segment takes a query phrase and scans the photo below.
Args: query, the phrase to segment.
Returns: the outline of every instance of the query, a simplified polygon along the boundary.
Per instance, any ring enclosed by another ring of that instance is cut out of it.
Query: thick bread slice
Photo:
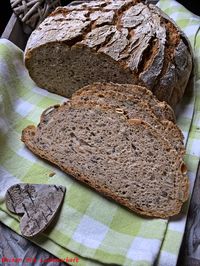
[[[99,83],[93,83],[93,84],[85,86],[77,91],[72,95],[72,100],[76,98],[79,95],[88,95],[89,91],[91,94],[96,93],[103,91],[112,90],[114,91],[123,93],[125,95],[130,95],[137,99],[140,101],[148,102],[147,103],[151,108],[155,115],[161,120],[168,120],[173,122],[177,122],[176,121],[175,115],[173,109],[165,102],[161,102],[152,94],[153,93],[144,87],[136,85],[129,84]]]
[[[71,97],[72,93],[86,85],[96,82],[107,82],[137,84],[145,86],[155,94],[159,100],[164,100],[173,106],[182,98],[192,70],[192,54],[189,42],[184,34],[173,21],[158,8],[153,5],[146,5],[138,0],[104,0],[100,1],[92,1],[74,6],[69,6],[57,8],[50,16],[45,19],[31,35],[28,41],[25,53],[25,63],[29,71],[30,75],[39,86],[52,92],[60,94],[66,97]]]
[[[147,101],[143,101],[129,94],[127,95],[120,92],[114,91],[110,88],[103,91],[99,90],[98,92],[93,92],[93,88],[91,85],[91,89],[81,94],[77,95],[72,100],[73,103],[78,103],[79,105],[90,104],[102,106],[106,106],[110,108],[114,108],[118,112],[124,113],[130,119],[140,119],[144,121],[149,124],[156,130],[165,138],[166,138],[181,156],[185,154],[185,149],[183,139],[184,141],[184,137],[180,129],[172,122],[168,120],[164,120],[160,121],[154,114],[147,104]]]
[[[186,175],[186,166],[177,153],[167,141],[150,126],[146,123],[138,119],[128,119],[123,115],[106,108],[101,107],[72,105],[69,103],[56,108],[43,113],[40,123],[37,128],[34,126],[29,126],[23,130],[22,136],[22,140],[28,148],[41,157],[59,166],[62,170],[107,196],[121,204],[136,212],[144,215],[165,218],[179,213],[182,205],[188,199],[188,179]]]

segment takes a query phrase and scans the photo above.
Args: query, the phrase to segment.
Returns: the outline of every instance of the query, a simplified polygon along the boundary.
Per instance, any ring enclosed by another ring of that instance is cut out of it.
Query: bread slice
[[[156,130],[165,138],[166,138],[177,151],[181,156],[185,154],[184,139],[183,135],[181,131],[176,124],[170,121],[166,120],[161,121],[157,118],[149,107],[147,102],[130,94],[126,94],[121,92],[113,91],[111,86],[109,87],[105,86],[101,87],[107,90],[103,90],[99,89],[98,92],[94,92],[93,85],[91,85],[89,90],[85,91],[83,90],[81,94],[74,96],[72,100],[73,103],[84,104],[92,104],[102,106],[106,106],[110,108],[114,108],[118,112],[124,113],[130,119],[140,119],[146,122],[152,126]]]
[[[22,140],[29,149],[39,156],[57,165],[64,171],[90,186],[97,191],[136,212],[143,215],[165,218],[179,213],[182,205],[188,198],[188,179],[186,173],[186,167],[183,161],[167,140],[162,137],[157,131],[153,129],[150,125],[139,119],[128,119],[125,115],[108,108],[91,105],[81,105],[70,103],[48,109],[42,114],[40,123],[37,127],[33,126],[29,126],[22,131]]]
[[[192,54],[189,42],[184,34],[173,21],[158,8],[153,5],[146,5],[138,0],[103,0],[101,1],[92,1],[76,5],[57,8],[50,16],[45,19],[31,35],[27,43],[25,54],[25,63],[30,75],[37,85],[50,91],[67,97],[71,97],[72,93],[86,85],[96,82],[108,82],[134,84],[138,84],[146,87],[150,90],[157,96],[159,100],[164,100],[173,106],[182,98],[192,70]]]
[[[94,83],[89,85],[85,86],[77,91],[72,95],[72,100],[76,98],[76,97],[80,95],[82,96],[84,95],[93,94],[105,91],[110,90],[118,92],[125,94],[123,95],[133,96],[135,100],[142,101],[148,104],[152,110],[155,115],[161,120],[168,120],[173,122],[177,122],[176,121],[175,115],[173,109],[165,102],[161,102],[152,94],[153,93],[144,87],[136,85],[129,84],[99,83]]]

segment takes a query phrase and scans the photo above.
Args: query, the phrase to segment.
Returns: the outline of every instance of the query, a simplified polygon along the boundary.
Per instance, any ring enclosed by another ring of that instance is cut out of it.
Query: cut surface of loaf
[[[73,103],[84,104],[93,104],[96,106],[106,106],[113,109],[117,112],[123,113],[130,119],[140,119],[151,125],[154,129],[160,133],[164,138],[168,140],[181,156],[185,154],[184,139],[183,135],[181,131],[176,124],[168,120],[160,120],[152,111],[147,101],[143,100],[144,99],[138,97],[137,92],[130,94],[125,94],[123,90],[123,85],[121,85],[123,93],[112,89],[113,88],[115,89],[117,85],[115,84],[101,84],[99,87],[97,83],[98,91],[96,91],[96,85],[87,85],[87,90],[82,89],[82,93],[73,96],[72,99]],[[103,88],[103,90],[100,89]]]
[[[38,127],[30,126],[23,130],[22,136],[22,140],[28,148],[41,157],[59,166],[62,170],[95,189],[97,191],[136,212],[148,216],[165,218],[179,213],[183,203],[188,199],[188,181],[185,164],[171,145],[171,144],[149,125],[140,119],[130,119],[110,108],[84,104],[80,105],[74,102],[50,108],[42,114],[40,123]]]
[[[25,55],[25,64],[33,80],[41,87],[55,93],[70,97],[74,91],[88,84],[95,82],[111,82],[118,83],[137,84],[145,86],[149,89],[157,96],[159,100],[164,100],[173,106],[181,99],[185,90],[192,68],[192,58],[190,46],[185,36],[175,24],[160,9],[153,5],[146,5],[136,0],[103,0],[101,1],[93,1],[86,3],[58,8],[48,17],[40,25],[32,34],[27,44]]]

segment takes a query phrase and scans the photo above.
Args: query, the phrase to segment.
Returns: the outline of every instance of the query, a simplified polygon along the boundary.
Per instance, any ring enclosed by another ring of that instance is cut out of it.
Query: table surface
[[[177,266],[195,266],[200,265],[200,166],[199,168],[191,200],[184,237],[180,251]],[[22,264],[17,265],[23,265],[27,258],[36,258],[36,262],[30,263],[27,265],[43,265],[38,261],[41,259],[51,259],[55,258],[54,256],[35,245],[30,241],[20,236],[4,225],[0,222],[0,258],[6,257],[9,258],[18,258],[22,259]],[[23,44],[29,36],[23,35],[23,42],[15,37],[11,31],[5,34],[10,34],[10,38],[15,44],[17,40],[19,46],[24,49]],[[47,266],[63,266],[67,264],[65,263],[54,262],[53,264],[50,262],[44,264]],[[19,33],[15,35],[20,36],[20,31],[22,31],[22,28],[19,22],[15,23],[16,30]],[[2,265],[10,266],[14,264],[12,263],[6,262],[8,263]],[[146,0],[155,3],[158,1],[156,0]],[[191,11],[193,11],[191,7],[192,3],[189,4]],[[196,13],[197,15],[199,10],[200,13],[200,9],[197,9]],[[184,4],[184,0],[178,1]],[[6,10],[10,9],[6,5]],[[6,19],[4,19],[4,23],[7,23]],[[17,20],[14,16],[13,19]],[[7,30],[10,31],[9,27]]]

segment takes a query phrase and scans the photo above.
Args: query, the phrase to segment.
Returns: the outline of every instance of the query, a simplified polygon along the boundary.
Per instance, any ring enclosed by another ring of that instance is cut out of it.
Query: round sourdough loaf
[[[26,47],[25,56],[25,64],[29,71],[30,75],[37,85],[50,91],[68,97],[70,97],[74,91],[86,85],[96,82],[107,82],[136,84],[144,86],[151,90],[155,94],[159,100],[164,100],[174,107],[178,101],[182,98],[192,70],[192,55],[189,43],[186,37],[172,20],[158,8],[153,5],[146,5],[136,0],[104,0],[100,1],[93,1],[72,6],[60,7],[55,10],[49,17],[44,20],[36,30],[32,33]]]

